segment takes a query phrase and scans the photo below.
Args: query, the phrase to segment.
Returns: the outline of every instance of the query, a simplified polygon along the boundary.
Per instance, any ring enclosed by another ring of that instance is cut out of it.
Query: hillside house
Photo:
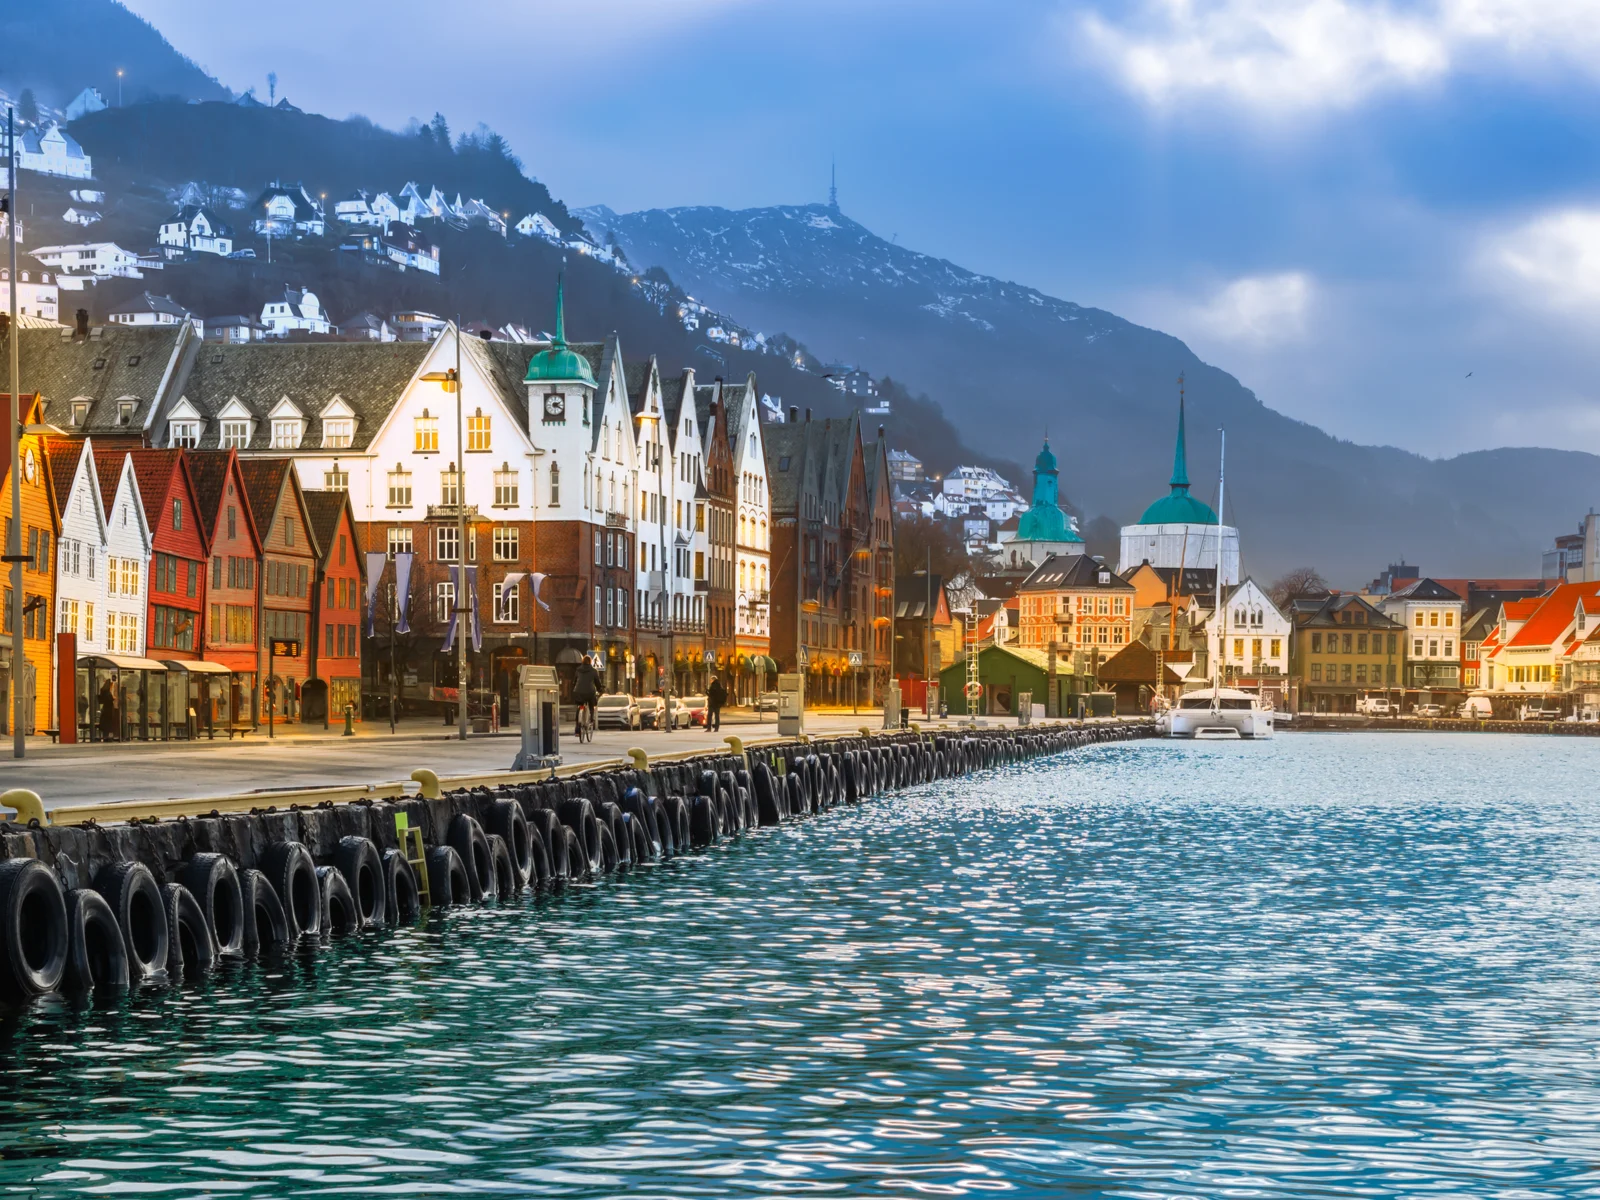
[[[109,106],[98,88],[88,87],[78,94],[65,108],[64,115],[68,123],[95,112],[103,111]]]
[[[202,332],[202,322],[167,296],[158,296],[146,291],[114,308],[108,315],[108,320],[113,324],[135,326],[177,325],[187,322],[192,324],[197,332]]]
[[[320,201],[312,197],[302,184],[283,185],[276,183],[263,190],[252,207],[255,232],[263,236],[284,239],[297,239],[309,236],[321,237],[325,231],[324,213]]]
[[[17,156],[19,168],[37,173],[76,179],[92,179],[92,160],[79,143],[58,124],[52,123],[45,128],[21,130]],[[9,163],[10,145],[4,129],[0,127],[0,160]]]
[[[382,227],[383,221],[374,211],[371,204],[371,198],[365,190],[359,190],[336,202],[334,206],[334,218],[345,225]]]
[[[268,301],[263,307],[260,321],[268,329],[267,337],[283,338],[294,332],[317,334],[328,334],[332,326],[316,295],[308,289],[286,288],[281,296]]]
[[[380,342],[393,342],[398,340],[396,332],[386,319],[370,312],[363,312],[340,322],[338,329],[340,335],[348,340],[360,340]]]
[[[74,206],[65,210],[61,219],[66,223],[86,227],[99,222],[102,218],[102,214],[96,210]]]
[[[83,280],[116,277],[141,279],[145,265],[138,254],[124,249],[114,242],[69,244],[40,247],[31,252],[34,258],[57,272],[59,285],[67,288],[69,279],[76,279],[80,287]]]
[[[228,344],[241,344],[260,340],[269,334],[268,327],[251,314],[235,314],[205,318],[203,332],[204,340],[209,343]]]
[[[437,315],[419,310],[409,310],[390,314],[389,324],[395,333],[397,340],[404,342],[432,342],[442,333],[448,324],[445,319]]]
[[[401,211],[394,198],[387,193],[378,193],[370,202],[370,213],[374,219],[373,223],[387,231],[392,223],[401,221]]]
[[[515,226],[516,231],[523,236],[536,236],[551,241],[559,241],[560,235],[557,226],[540,212],[526,214]]]
[[[433,215],[429,208],[429,203],[421,194],[417,185],[413,182],[407,182],[395,199],[396,209],[396,219],[407,225],[414,225],[420,220]]]
[[[209,209],[196,205],[185,205],[170,219],[159,227],[158,240],[161,246],[196,254],[205,253],[226,256],[234,252],[233,229]]]
[[[414,270],[438,276],[440,270],[438,246],[420,230],[397,222],[386,231],[357,232],[340,244],[341,252],[359,254],[365,262],[390,267],[401,271]]]
[[[479,226],[487,228],[503,238],[507,236],[507,221],[505,215],[495,210],[480,199],[471,199],[463,202],[458,195],[454,208],[457,220],[467,227]]]
[[[31,316],[54,322],[59,319],[59,289],[52,272],[26,269],[18,269],[17,299],[19,316]],[[9,267],[0,267],[0,295],[9,292],[10,272]]]

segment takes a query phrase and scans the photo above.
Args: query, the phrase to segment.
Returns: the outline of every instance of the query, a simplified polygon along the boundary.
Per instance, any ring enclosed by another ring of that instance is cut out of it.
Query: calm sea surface
[[[469,1194],[592,1197],[842,1196],[1577,1197],[1600,1193],[1600,741],[1508,737],[1299,734],[1261,745],[1152,743],[1099,748],[883,799],[550,899],[451,912],[420,927],[334,943],[319,953],[224,969],[207,984],[91,1008],[56,1002],[0,1020],[0,1194],[246,1196]]]

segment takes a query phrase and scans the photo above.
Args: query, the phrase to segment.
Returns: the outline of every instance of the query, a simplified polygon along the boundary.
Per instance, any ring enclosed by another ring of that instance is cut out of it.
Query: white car
[[[640,728],[640,711],[633,697],[623,694],[602,695],[598,700],[596,710],[596,729],[614,729],[636,730]]]
[[[650,729],[661,729],[664,724],[665,703],[660,696],[651,695],[638,698],[636,702],[639,714],[639,728]]]
[[[777,712],[779,705],[779,693],[774,692],[763,692],[757,697],[754,708],[757,713],[768,712]]]
[[[1438,718],[1444,715],[1443,707],[1437,704],[1418,704],[1413,711],[1413,715],[1418,718]]]
[[[1375,696],[1366,696],[1358,698],[1356,705],[1356,711],[1362,714],[1376,716],[1385,716],[1394,715],[1395,710],[1387,698]]]

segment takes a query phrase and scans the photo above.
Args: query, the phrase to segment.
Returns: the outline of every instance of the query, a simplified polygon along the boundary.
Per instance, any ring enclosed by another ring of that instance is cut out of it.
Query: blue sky
[[[484,121],[505,135],[535,175],[571,204],[606,203],[619,210],[693,203],[738,207],[825,199],[829,157],[838,158],[843,209],[886,238],[1177,334],[1280,410],[1355,441],[1390,443],[1436,456],[1503,444],[1600,449],[1600,0],[1017,0],[993,4],[723,0],[588,0],[582,6],[461,0],[450,8],[399,0],[376,22],[367,8],[278,0],[273,22],[221,23],[201,0],[128,0],[180,48],[238,90],[278,73],[280,94],[336,117],[359,112],[392,127],[440,109],[458,130]]]

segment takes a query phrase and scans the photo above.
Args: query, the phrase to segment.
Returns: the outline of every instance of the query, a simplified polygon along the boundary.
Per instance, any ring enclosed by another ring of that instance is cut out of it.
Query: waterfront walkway
[[[414,769],[427,767],[444,776],[510,767],[519,747],[515,730],[458,740],[454,729],[432,721],[406,720],[390,735],[386,722],[361,724],[355,737],[343,737],[341,731],[282,727],[271,740],[263,732],[243,741],[54,745],[44,738],[30,739],[27,759],[0,758],[0,790],[23,786],[39,794],[47,807],[94,802],[212,796],[259,790],[407,780]],[[722,731],[602,731],[586,746],[563,732],[562,755],[566,764],[615,760],[636,746],[653,755],[722,747],[727,736],[754,738],[777,736],[773,714],[756,716],[747,710],[725,711]],[[882,724],[881,710],[808,710],[806,732],[812,735],[852,733],[864,726],[877,730]],[[1012,724],[992,717],[987,725]]]

